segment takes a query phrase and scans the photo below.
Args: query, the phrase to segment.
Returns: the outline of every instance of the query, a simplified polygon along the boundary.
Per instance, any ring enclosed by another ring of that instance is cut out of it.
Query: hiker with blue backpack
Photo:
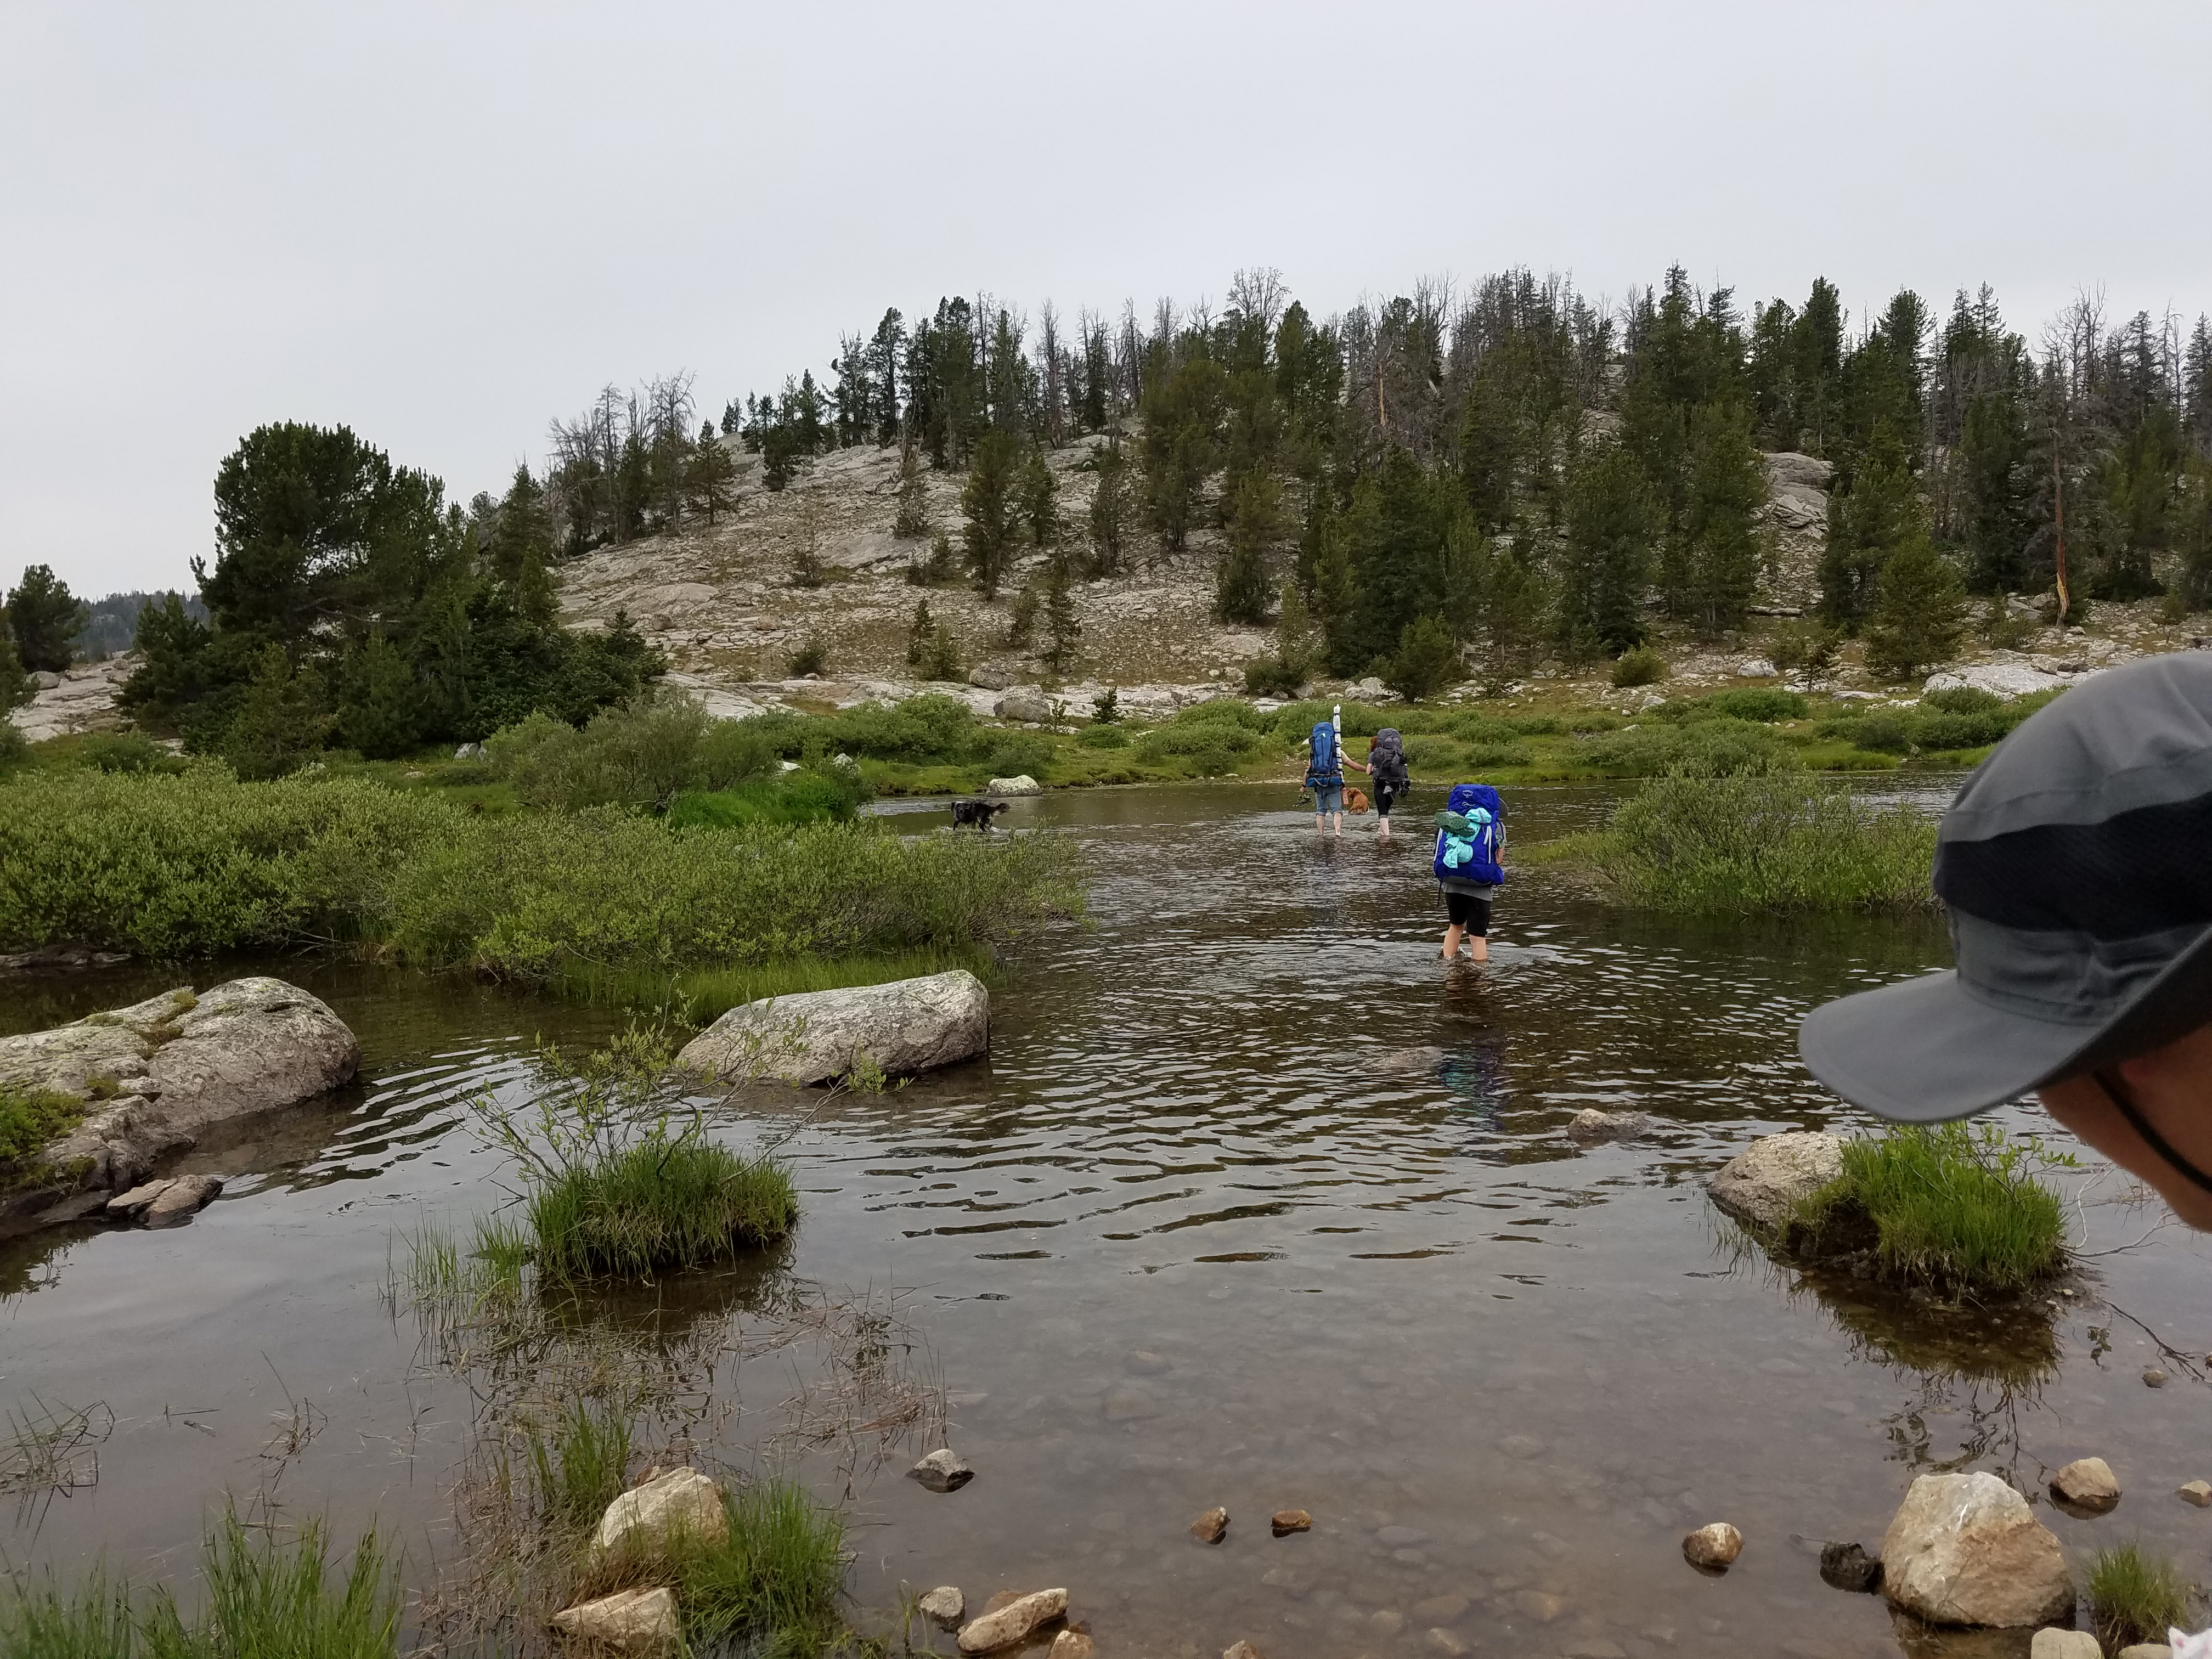
[[[1502,864],[1505,845],[1504,805],[1494,787],[1478,783],[1459,783],[1451,788],[1446,809],[1437,815],[1437,837],[1432,867],[1443,893],[1449,921],[1441,953],[1445,961],[1457,960],[1462,939],[1470,943],[1472,961],[1486,962],[1492,898],[1506,877]]]
[[[1325,820],[1334,816],[1335,837],[1341,839],[1342,828],[1344,780],[1340,738],[1335,719],[1316,721],[1310,736],[1309,763],[1302,787],[1315,796],[1316,835],[1326,834]]]

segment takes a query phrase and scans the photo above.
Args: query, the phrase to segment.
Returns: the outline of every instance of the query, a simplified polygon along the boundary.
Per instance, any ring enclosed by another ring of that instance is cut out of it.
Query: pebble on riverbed
[[[1275,1512],[1269,1520],[1273,1534],[1278,1537],[1309,1531],[1312,1525],[1312,1519],[1309,1512],[1302,1509],[1288,1509]]]
[[[1834,1588],[1853,1593],[1871,1593],[1880,1589],[1883,1566],[1879,1558],[1869,1554],[1857,1541],[1826,1543],[1820,1552],[1820,1572],[1823,1581]]]
[[[2212,1507],[2212,1484],[2198,1479],[2185,1484],[2177,1490],[2176,1495],[2193,1505],[2199,1507]]]
[[[950,1449],[941,1448],[923,1456],[908,1471],[909,1475],[932,1492],[949,1492],[958,1489],[973,1478],[975,1470]]]
[[[2164,1387],[2168,1379],[2167,1373],[2160,1368],[2152,1367],[2142,1371],[2142,1380],[2146,1386],[2155,1388]]]
[[[1255,1646],[1248,1641],[1240,1639],[1223,1653],[1222,1659],[1264,1659],[1264,1656]]]
[[[987,1606],[987,1611],[958,1632],[957,1648],[965,1656],[988,1653],[1019,1644],[1044,1625],[1066,1614],[1068,1592],[1060,1587],[1015,1596],[1001,1604]]]
[[[1204,1513],[1190,1524],[1189,1530],[1193,1535],[1209,1545],[1218,1543],[1228,1529],[1230,1516],[1225,1508],[1217,1507]]]
[[[916,1604],[919,1611],[944,1629],[956,1629],[964,1618],[966,1604],[963,1593],[959,1587],[948,1585],[933,1589],[921,1597]]]
[[[1055,1637],[1048,1652],[1048,1659],[1093,1659],[1096,1644],[1087,1633],[1072,1629],[1060,1631]]]
[[[2036,1631],[2031,1640],[2030,1659],[2102,1659],[2102,1650],[2096,1637],[2089,1632],[2048,1626]]]
[[[1693,1565],[1704,1571],[1724,1571],[1741,1554],[1743,1540],[1737,1528],[1727,1522],[1712,1522],[1698,1528],[1684,1537],[1681,1547],[1686,1559]]]

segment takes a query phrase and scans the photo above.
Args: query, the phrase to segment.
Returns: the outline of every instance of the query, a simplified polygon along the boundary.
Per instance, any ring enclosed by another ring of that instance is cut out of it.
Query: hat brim
[[[1800,1024],[1800,1058],[1816,1079],[1847,1101],[1895,1121],[1938,1122],[1982,1112],[2057,1079],[2156,1048],[2212,1019],[2212,928],[2104,1020],[2092,1023],[2050,1022],[1993,1006],[1970,994],[1952,969],[1840,999],[1814,1009]]]

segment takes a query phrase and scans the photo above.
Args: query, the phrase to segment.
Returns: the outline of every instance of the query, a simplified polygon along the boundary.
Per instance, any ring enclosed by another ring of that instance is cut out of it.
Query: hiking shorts
[[[1393,803],[1399,791],[1388,783],[1377,783],[1375,787],[1373,800],[1375,808],[1378,817],[1386,818],[1389,816]]]
[[[1316,815],[1340,814],[1344,811],[1343,789],[1340,784],[1334,787],[1315,786],[1313,791],[1315,797]]]
[[[1492,902],[1490,896],[1447,889],[1444,893],[1448,920],[1452,926],[1462,927],[1474,936],[1486,938],[1491,921]]]

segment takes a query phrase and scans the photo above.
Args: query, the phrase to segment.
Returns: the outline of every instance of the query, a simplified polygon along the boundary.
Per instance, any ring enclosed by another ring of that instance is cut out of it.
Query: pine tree
[[[1462,485],[1478,526],[1485,533],[1496,533],[1509,528],[1514,515],[1516,480],[1521,460],[1521,418],[1501,373],[1478,373],[1467,392],[1459,436]]]
[[[897,538],[917,538],[930,532],[926,489],[916,447],[909,441],[902,451],[896,511],[892,534]]]
[[[1225,548],[1217,571],[1216,616],[1224,622],[1264,625],[1271,586],[1269,566],[1273,551],[1286,530],[1280,506],[1281,486],[1267,473],[1255,470],[1243,474],[1231,503]]]
[[[920,665],[923,679],[941,682],[957,682],[963,678],[963,668],[957,644],[947,624],[940,621],[933,624],[928,645],[922,654]]]
[[[546,507],[545,494],[525,466],[519,466],[507,492],[495,512],[485,551],[491,574],[508,589],[520,614],[536,629],[552,627],[558,609],[550,567],[555,554],[553,522]]]
[[[1672,599],[1677,614],[1689,617],[1703,637],[1710,639],[1743,625],[1767,551],[1767,538],[1759,518],[1770,495],[1765,470],[1752,442],[1748,408],[1733,400],[1705,405],[1692,412],[1690,490],[1681,535],[1686,555],[1686,579]]]
[[[265,781],[295,770],[323,745],[329,725],[310,678],[295,672],[282,646],[270,644],[261,653],[216,749],[241,779]]]
[[[1010,607],[1006,643],[1012,647],[1025,650],[1032,642],[1039,606],[1039,598],[1036,584],[1033,578],[1018,592]]]
[[[1171,372],[1161,375],[1146,389],[1142,450],[1150,513],[1170,553],[1183,552],[1203,483],[1219,465],[1219,430],[1226,388],[1222,366],[1203,355],[1192,355]]]
[[[719,514],[729,510],[733,504],[736,464],[725,446],[716,439],[711,422],[702,425],[701,434],[690,459],[686,492],[695,509],[703,514],[710,528],[715,524]]]
[[[1056,554],[1049,560],[1043,608],[1048,639],[1044,657],[1056,673],[1062,672],[1073,659],[1075,647],[1082,630],[1074,600],[1069,564],[1065,554]]]
[[[393,759],[410,754],[421,740],[425,709],[425,694],[412,665],[379,628],[346,657],[340,667],[338,705],[332,734],[337,742],[370,759]]]
[[[27,567],[15,587],[7,594],[6,611],[18,660],[27,672],[59,672],[69,668],[73,654],[71,641],[89,620],[89,611],[46,563]]]
[[[1439,618],[1431,616],[1419,618],[1402,629],[1397,652],[1390,658],[1384,676],[1385,683],[1411,703],[1423,701],[1455,681],[1461,672],[1460,653],[1448,629]]]
[[[919,665],[923,660],[936,627],[927,603],[925,599],[917,602],[910,627],[905,661],[910,665]]]
[[[1055,545],[1059,537],[1058,483],[1041,448],[1032,447],[1023,462],[1018,486],[1018,510],[1031,545],[1042,552]]]
[[[2174,518],[2175,547],[2181,559],[2174,589],[2175,602],[2186,613],[2212,608],[2212,463],[2196,458],[2187,464],[2180,481]]]
[[[1965,586],[1956,569],[1936,550],[1924,530],[1912,535],[1888,557],[1881,570],[1878,602],[1867,630],[1867,662],[1871,672],[1894,679],[1906,679],[1951,659],[1964,629]]]
[[[964,551],[975,586],[987,598],[994,597],[1013,557],[1019,526],[1016,515],[1016,483],[1020,463],[1017,441],[1004,431],[988,431],[975,446],[969,476],[962,495]]]
[[[1125,565],[1131,514],[1126,457],[1116,434],[1093,453],[1097,482],[1088,514],[1092,574],[1102,578],[1119,574]]]
[[[1476,674],[1486,692],[1494,695],[1513,682],[1527,678],[1535,665],[1551,603],[1550,587],[1540,564],[1516,545],[1480,544],[1472,551],[1467,634],[1474,645]]]
[[[1819,614],[1829,625],[1849,635],[1856,632],[1877,603],[1880,574],[1890,557],[1914,537],[1928,534],[1926,514],[1901,446],[1885,428],[1877,431],[1858,460],[1850,487],[1831,498],[1829,534],[1819,569]]]
[[[1619,444],[1605,441],[1584,452],[1570,480],[1558,617],[1561,645],[1573,653],[1601,650],[1617,654],[1643,641],[1642,601],[1649,577],[1649,550],[1655,512],[1640,467]]]
[[[11,626],[4,608],[0,608],[0,716],[4,716],[9,710],[29,702],[35,696],[37,687],[22,668],[16,650]]]
[[[2031,534],[2028,515],[2032,498],[2027,484],[2027,435],[2018,400],[2008,387],[1974,397],[1965,409],[1957,450],[1957,463],[1964,495],[1965,540],[1969,554],[1970,586],[1980,592],[2025,592],[2030,584],[2027,548]]]

